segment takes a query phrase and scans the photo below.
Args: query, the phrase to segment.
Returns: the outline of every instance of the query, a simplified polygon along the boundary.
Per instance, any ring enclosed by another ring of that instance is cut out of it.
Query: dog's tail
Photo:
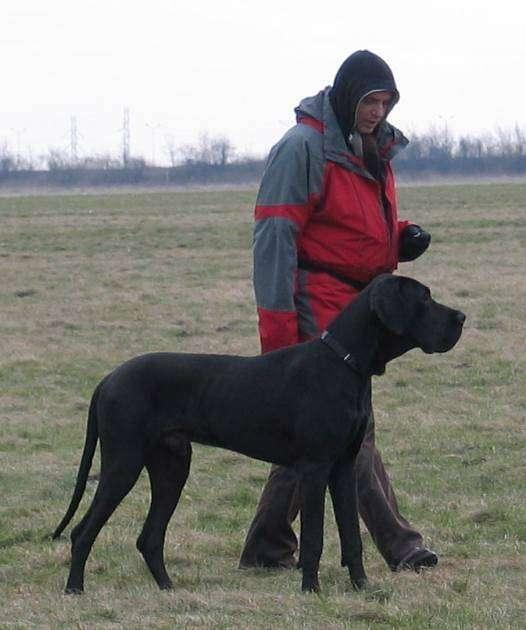
[[[64,517],[52,535],[52,539],[57,539],[73,517],[79,505],[85,490],[88,477],[95,451],[98,439],[98,432],[96,408],[100,391],[105,379],[99,383],[92,396],[89,409],[85,442],[75,486],[70,504]]]

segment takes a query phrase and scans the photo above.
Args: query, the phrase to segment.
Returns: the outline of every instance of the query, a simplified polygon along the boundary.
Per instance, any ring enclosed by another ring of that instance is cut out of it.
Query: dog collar
[[[321,335],[320,340],[325,344],[339,356],[349,368],[359,373],[361,373],[359,368],[355,360],[352,356],[328,330],[325,330]]]

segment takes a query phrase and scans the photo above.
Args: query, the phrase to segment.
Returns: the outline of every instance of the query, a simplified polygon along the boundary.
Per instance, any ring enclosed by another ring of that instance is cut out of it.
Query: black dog
[[[163,548],[167,524],[176,507],[189,472],[192,441],[229,449],[258,459],[296,468],[301,480],[301,532],[300,563],[303,573],[302,590],[318,591],[318,568],[322,548],[325,491],[329,486],[341,542],[342,565],[348,567],[353,586],[358,590],[366,584],[358,517],[354,463],[362,441],[370,409],[370,375],[383,373],[387,362],[417,346],[427,353],[448,351],[459,341],[465,314],[434,302],[427,287],[411,279],[384,274],[373,281],[335,320],[321,338],[256,357],[162,353],[139,356],[121,365],[103,379],[93,394],[89,412],[86,440],[70,508],[52,536],[57,538],[69,522],[81,501],[98,438],[101,446],[101,467],[98,488],[86,515],[72,531],[72,561],[66,592],[82,593],[86,560],[98,533],[125,495],[130,491],[145,465],[151,481],[151,505],[137,545],[160,589],[173,587],[165,568]]]

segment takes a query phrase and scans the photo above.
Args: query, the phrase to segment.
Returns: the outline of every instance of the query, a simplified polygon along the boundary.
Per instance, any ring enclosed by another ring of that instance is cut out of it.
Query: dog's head
[[[445,352],[451,349],[460,338],[465,317],[464,313],[439,303],[431,298],[430,290],[424,285],[414,279],[388,274],[384,274],[375,279],[369,286],[370,307],[384,327],[400,339],[402,352],[412,347],[420,347],[425,353]]]

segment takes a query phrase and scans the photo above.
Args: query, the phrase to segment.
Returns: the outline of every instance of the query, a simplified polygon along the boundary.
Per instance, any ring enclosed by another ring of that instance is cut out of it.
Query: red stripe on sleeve
[[[293,345],[299,342],[297,312],[270,311],[264,308],[258,307],[259,329],[262,353],[264,353],[284,347]]]
[[[305,124],[312,127],[321,133],[324,133],[324,124],[320,121],[316,119],[312,118],[308,116],[299,116],[297,120],[298,123]]]
[[[272,217],[278,217],[290,219],[300,227],[304,225],[309,216],[311,211],[310,204],[282,204],[269,206],[257,205],[255,209],[255,221]]]

